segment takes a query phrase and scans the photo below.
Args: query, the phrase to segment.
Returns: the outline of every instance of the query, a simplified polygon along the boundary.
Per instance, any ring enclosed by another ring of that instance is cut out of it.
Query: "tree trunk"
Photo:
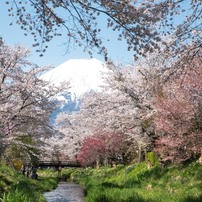
[[[97,156],[96,161],[96,168],[99,169],[100,167],[100,158],[101,157]]]
[[[104,166],[108,166],[108,155],[105,155],[104,160]]]
[[[202,165],[202,149],[201,151],[201,155],[199,159],[199,164]]]
[[[141,146],[140,144],[138,147],[138,162],[141,162],[142,157]]]

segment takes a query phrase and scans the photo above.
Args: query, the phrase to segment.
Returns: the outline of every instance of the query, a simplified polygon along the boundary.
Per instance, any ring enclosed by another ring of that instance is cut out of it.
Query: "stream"
[[[56,189],[49,192],[45,192],[44,195],[47,201],[48,202],[84,202],[84,195],[83,188],[81,186],[74,183],[62,182],[61,181],[58,185],[58,187]]]

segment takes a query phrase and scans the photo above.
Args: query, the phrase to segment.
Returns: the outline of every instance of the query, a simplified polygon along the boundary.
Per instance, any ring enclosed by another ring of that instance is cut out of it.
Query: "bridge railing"
[[[39,166],[46,167],[59,167],[57,166],[66,167],[80,167],[79,163],[76,161],[70,160],[68,161],[40,161],[36,164]]]

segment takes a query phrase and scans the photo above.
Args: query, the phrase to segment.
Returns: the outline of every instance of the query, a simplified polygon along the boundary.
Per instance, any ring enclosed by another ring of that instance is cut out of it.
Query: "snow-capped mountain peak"
[[[58,85],[63,82],[70,82],[70,93],[78,98],[79,97],[86,92],[88,92],[92,90],[99,91],[100,89],[100,85],[104,84],[102,77],[102,72],[106,72],[107,71],[105,66],[104,63],[98,60],[93,58],[94,59],[73,59],[69,60],[49,71],[43,75],[43,79],[49,81],[53,84]]]

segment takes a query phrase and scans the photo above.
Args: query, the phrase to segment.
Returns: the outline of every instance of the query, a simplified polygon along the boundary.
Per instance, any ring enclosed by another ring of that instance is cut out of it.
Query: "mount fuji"
[[[94,59],[72,59],[67,61],[53,69],[44,74],[42,78],[48,81],[51,81],[52,84],[58,85],[63,82],[68,81],[66,82],[70,81],[70,88],[69,92],[73,95],[74,95],[78,98],[79,97],[83,94],[92,90],[100,90],[100,85],[104,84],[103,83],[102,72],[106,72],[106,68],[104,65],[104,63],[99,60],[92,58]]]
[[[101,61],[94,58],[90,59],[71,59],[65,62],[49,71],[45,73],[42,77],[43,80],[49,81],[56,86],[63,82],[69,82],[70,84],[69,94],[62,94],[57,98],[58,100],[64,102],[63,107],[54,112],[53,116],[51,117],[56,117],[57,114],[61,111],[75,111],[79,110],[79,99],[84,93],[92,91],[100,91],[101,89],[101,85],[104,85],[103,74],[107,72],[108,71],[105,65],[102,61]]]

